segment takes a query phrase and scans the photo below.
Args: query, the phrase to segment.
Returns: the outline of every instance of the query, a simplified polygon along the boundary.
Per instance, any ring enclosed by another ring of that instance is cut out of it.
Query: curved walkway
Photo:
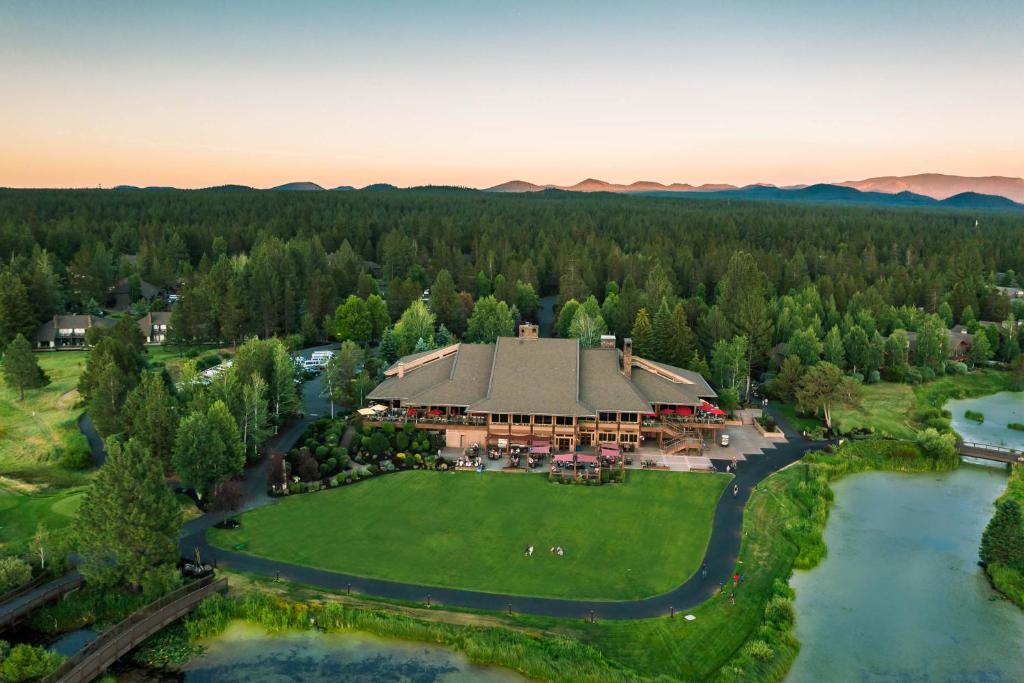
[[[707,600],[732,576],[741,545],[744,507],[754,487],[766,477],[800,459],[806,452],[821,447],[821,442],[808,442],[789,428],[782,420],[778,420],[789,440],[752,457],[740,466],[734,482],[740,489],[736,497],[728,486],[716,508],[711,535],[704,559],[708,577],[701,577],[700,571],[672,591],[645,599],[630,601],[572,600],[500,594],[419,585],[361,577],[303,566],[213,547],[206,540],[206,530],[229,514],[205,515],[185,525],[181,545],[182,555],[190,555],[197,546],[206,561],[214,561],[234,570],[287,580],[334,590],[350,589],[356,592],[389,599],[424,603],[429,597],[431,604],[495,611],[512,610],[519,613],[565,618],[639,619],[667,615],[673,608],[677,611],[689,609]],[[301,435],[308,416],[280,435],[274,447],[287,451]],[[248,509],[274,501],[263,494],[262,503],[249,502]],[[253,477],[257,481],[248,483],[249,487],[265,485],[265,478]]]

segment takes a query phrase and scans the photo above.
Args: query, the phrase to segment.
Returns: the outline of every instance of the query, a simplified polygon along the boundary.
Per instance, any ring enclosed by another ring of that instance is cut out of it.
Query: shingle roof
[[[635,386],[620,370],[620,353],[618,349],[589,348],[581,350],[581,373],[580,400],[595,412],[610,411],[646,413],[652,410],[650,402],[640,394]]]
[[[525,340],[508,337],[499,337],[495,346],[494,362],[486,398],[472,406],[473,411],[493,413],[516,413],[566,415],[590,415],[594,412],[579,402],[579,365],[580,349],[576,339],[537,339]]]
[[[503,337],[494,344],[460,344],[456,352],[406,370],[402,379],[393,373],[368,395],[371,400],[400,400],[411,406],[456,406],[483,413],[512,413],[590,416],[602,411],[647,412],[653,409],[652,403],[676,405],[699,405],[703,399],[716,397],[715,393],[700,374],[665,364],[637,359],[653,368],[633,367],[630,380],[621,371],[621,354],[618,349],[580,348],[575,339],[543,339],[525,340]],[[426,354],[418,353],[403,357],[399,362],[408,365]],[[682,378],[678,382],[663,374]]]
[[[110,320],[92,315],[55,315],[37,328],[34,337],[35,342],[46,342],[55,339],[59,329],[87,329],[93,326],[109,326],[113,324]]]
[[[419,405],[435,405],[468,406],[486,397],[496,345],[486,344],[460,344],[453,361],[447,381],[443,381],[420,392],[414,397],[413,402]]]

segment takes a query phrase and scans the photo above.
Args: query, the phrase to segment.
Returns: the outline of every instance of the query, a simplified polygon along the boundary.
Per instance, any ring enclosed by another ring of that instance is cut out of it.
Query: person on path
[[[704,564],[701,570],[701,574],[702,578],[706,578],[707,576],[707,568],[706,564]]]
[[[733,583],[734,587],[738,584],[739,580],[739,577],[738,573],[733,575]]]
[[[734,606],[735,604],[735,592],[732,592],[730,595],[730,604]]]
[[[737,498],[739,489],[737,484],[736,486],[734,483],[733,490],[733,494],[735,498],[736,496]]]

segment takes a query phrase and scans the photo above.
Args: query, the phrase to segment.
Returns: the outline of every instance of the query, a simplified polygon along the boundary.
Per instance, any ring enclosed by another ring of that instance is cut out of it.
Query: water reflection
[[[454,683],[473,681],[508,683],[526,680],[510,671],[474,666],[458,653],[440,647],[380,639],[364,634],[327,634],[316,632],[300,632],[268,635],[262,629],[241,623],[234,623],[219,637],[208,642],[206,653],[184,668],[187,683],[230,682],[273,683],[300,680],[314,683],[323,681],[368,682],[391,681],[407,683]]]
[[[825,532],[829,555],[817,569],[794,574],[793,584],[797,592],[797,635],[803,646],[786,682],[849,681],[881,682],[900,681],[1024,681],[1024,659],[1019,655],[1024,636],[1024,613],[992,591],[976,559],[980,536],[992,513],[992,501],[1003,492],[1007,478],[1002,468],[966,466],[953,473],[913,475],[870,473],[850,477],[835,483],[836,501]]]

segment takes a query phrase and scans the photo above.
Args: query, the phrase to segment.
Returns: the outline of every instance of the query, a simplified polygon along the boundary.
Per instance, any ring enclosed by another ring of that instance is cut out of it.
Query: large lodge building
[[[418,428],[445,431],[447,447],[466,448],[474,444],[494,446],[548,442],[553,449],[566,452],[613,442],[625,450],[656,443],[664,454],[703,449],[705,434],[723,427],[724,413],[708,402],[717,396],[700,374],[633,356],[631,340],[625,339],[622,350],[616,349],[614,337],[604,337],[600,348],[581,347],[576,339],[539,338],[536,325],[521,325],[518,337],[500,337],[495,344],[462,343],[401,358],[385,371],[385,380],[367,396],[383,406],[369,420],[414,421]]]

